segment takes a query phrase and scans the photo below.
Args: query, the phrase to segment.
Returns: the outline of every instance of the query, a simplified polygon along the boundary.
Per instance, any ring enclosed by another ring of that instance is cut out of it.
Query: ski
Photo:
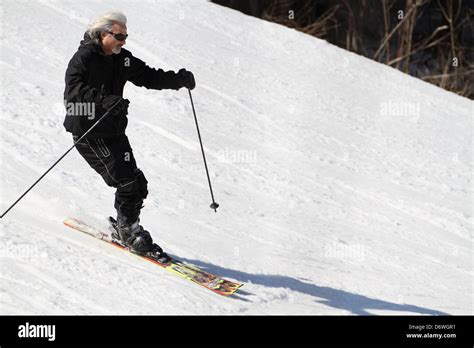
[[[112,239],[109,233],[106,233],[95,227],[89,225],[75,218],[66,218],[63,222],[66,226],[89,235],[137,256],[142,259],[149,261],[183,278],[193,282],[220,295],[229,296],[235,293],[243,284],[230,281],[207,272],[194,265],[182,262],[178,259],[171,257],[163,259],[138,254],[121,244]]]

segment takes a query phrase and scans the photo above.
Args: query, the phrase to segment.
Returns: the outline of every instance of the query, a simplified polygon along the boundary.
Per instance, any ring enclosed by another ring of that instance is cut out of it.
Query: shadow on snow
[[[232,278],[240,282],[244,283],[244,287],[236,294],[246,295],[250,294],[245,291],[245,283],[251,283],[273,288],[285,288],[311,296],[316,297],[317,301],[331,307],[348,311],[356,315],[373,315],[366,310],[387,310],[429,315],[448,315],[448,313],[408,304],[401,304],[375,299],[341,290],[309,283],[303,281],[292,277],[276,275],[253,274],[225,268],[197,260],[193,260],[181,258],[182,261],[193,264],[207,271],[225,278]]]

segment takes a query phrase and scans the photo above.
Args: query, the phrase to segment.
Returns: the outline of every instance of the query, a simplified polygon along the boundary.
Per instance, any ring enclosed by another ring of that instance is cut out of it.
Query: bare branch
[[[390,33],[389,35],[385,37],[382,43],[374,55],[374,58],[376,61],[381,51],[390,39],[405,22],[411,15],[416,8],[424,4],[427,1],[416,1],[412,7],[409,10],[405,16],[394,28]]]

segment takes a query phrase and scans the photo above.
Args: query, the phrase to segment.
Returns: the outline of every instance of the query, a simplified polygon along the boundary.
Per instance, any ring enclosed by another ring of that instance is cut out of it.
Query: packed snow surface
[[[65,111],[62,99],[65,69],[89,23],[99,15],[115,8],[127,14],[129,36],[125,47],[150,66],[176,71],[183,67],[193,72],[197,82],[193,95],[215,195],[220,208],[214,213],[187,90],[154,91],[127,84],[123,95],[130,100],[128,133],[137,162],[149,181],[149,192],[140,222],[167,252],[216,274],[245,284],[233,298],[222,297],[113,247],[63,226],[62,219],[73,216],[107,231],[106,216],[116,214],[113,207],[114,193],[74,150],[0,221],[0,314],[315,314],[319,315],[416,314],[473,314],[473,249],[472,238],[473,206],[472,167],[473,102],[370,60],[338,48],[314,37],[204,1],[2,1],[0,7],[1,203],[2,212],[72,145],[72,138],[62,127]]]

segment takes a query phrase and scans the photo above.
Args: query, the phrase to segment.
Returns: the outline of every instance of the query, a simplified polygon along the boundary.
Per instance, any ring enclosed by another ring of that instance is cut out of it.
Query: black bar
[[[2,316],[0,320],[1,335],[0,344],[2,348],[12,345],[28,345],[87,344],[108,345],[127,344],[134,345],[153,344],[157,346],[170,347],[174,344],[201,344],[209,346],[218,346],[256,344],[260,345],[281,344],[291,347],[304,344],[382,344],[432,347],[442,345],[451,347],[466,346],[472,347],[474,340],[471,330],[472,317],[468,316],[294,316]],[[55,325],[55,334],[54,341],[49,341],[47,337],[41,338],[29,338],[19,337],[19,327],[26,324],[30,325]],[[453,336],[437,338],[430,337],[408,338],[406,334],[435,335],[439,334]]]

